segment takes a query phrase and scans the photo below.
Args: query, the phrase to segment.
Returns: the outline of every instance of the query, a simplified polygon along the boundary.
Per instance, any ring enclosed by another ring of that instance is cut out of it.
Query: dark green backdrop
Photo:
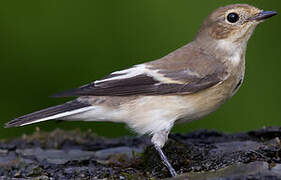
[[[57,92],[82,85],[104,76],[113,71],[139,63],[159,58],[191,41],[196,33],[203,19],[217,7],[234,3],[249,3],[265,10],[275,10],[281,12],[281,1],[275,0],[251,0],[245,1],[223,0],[198,1],[180,0],[76,0],[13,0],[0,2],[0,79],[1,85],[0,122],[0,138],[18,136],[24,133],[31,133],[36,126],[48,131],[57,127],[71,129],[76,128],[85,129],[92,128],[95,133],[106,136],[117,136],[131,133],[123,125],[110,123],[63,123],[48,122],[21,128],[3,129],[4,123],[18,116],[53,105],[61,103],[69,99],[52,99],[47,96]],[[201,120],[182,125],[177,125],[173,132],[185,132],[201,128],[215,129],[228,132],[243,131],[271,125],[281,125],[281,93],[281,73],[280,69],[281,61],[280,15],[260,25],[249,42],[247,54],[247,70],[244,84],[238,93],[221,108],[216,112]]]

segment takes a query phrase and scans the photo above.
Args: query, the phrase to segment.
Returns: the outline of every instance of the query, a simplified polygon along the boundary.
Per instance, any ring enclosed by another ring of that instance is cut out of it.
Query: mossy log
[[[10,140],[0,140],[0,179],[102,179],[106,178],[111,179],[155,179],[170,178],[169,173],[161,161],[157,153],[151,145],[148,137],[126,137],[114,139],[110,139],[97,136],[90,132],[70,131],[56,130],[52,132],[41,132],[37,129],[33,135],[25,136]],[[165,153],[173,166],[180,175],[173,179],[186,179],[187,177],[192,180],[206,179],[211,180],[219,179],[223,180],[246,179],[281,179],[281,128],[277,127],[272,127],[246,133],[226,134],[214,131],[201,130],[186,134],[171,134],[169,140],[164,149]]]

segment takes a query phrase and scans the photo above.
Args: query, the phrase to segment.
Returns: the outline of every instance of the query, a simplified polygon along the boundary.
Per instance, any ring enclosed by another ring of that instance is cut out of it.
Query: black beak
[[[250,21],[255,21],[253,20],[258,21],[259,21],[267,19],[273,16],[277,15],[277,12],[273,11],[263,11],[261,12],[255,16],[248,19]]]

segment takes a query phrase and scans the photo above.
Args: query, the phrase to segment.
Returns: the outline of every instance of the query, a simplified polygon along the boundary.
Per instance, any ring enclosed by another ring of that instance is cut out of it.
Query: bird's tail
[[[22,116],[11,121],[7,123],[6,123],[5,127],[7,128],[14,127],[22,126],[26,125],[40,122],[55,119],[60,119],[83,112],[87,111],[93,108],[94,107],[89,104],[88,104],[81,102],[77,100],[74,100],[60,105],[48,108],[29,114]]]

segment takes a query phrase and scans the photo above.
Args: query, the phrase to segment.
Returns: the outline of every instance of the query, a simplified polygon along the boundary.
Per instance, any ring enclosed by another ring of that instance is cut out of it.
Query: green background
[[[266,10],[273,10],[281,12],[281,1],[275,0],[253,0],[245,1],[223,0],[198,1],[180,0],[76,0],[11,0],[0,2],[0,79],[1,85],[0,122],[0,138],[14,137],[33,132],[36,125],[45,130],[50,130],[56,128],[77,129],[84,129],[92,128],[94,132],[100,135],[113,137],[132,134],[123,124],[87,122],[88,123],[78,122],[73,123],[67,122],[58,123],[51,121],[25,127],[6,129],[2,128],[5,122],[24,114],[64,102],[69,99],[54,99],[47,97],[54,93],[80,86],[102,77],[113,71],[128,67],[132,65],[159,58],[191,41],[194,37],[203,19],[211,12],[218,7],[234,3],[248,3]],[[201,120],[186,124],[177,125],[172,131],[177,132],[186,132],[201,128],[215,129],[227,132],[234,132],[260,128],[264,126],[281,126],[281,120],[281,92],[281,73],[280,69],[281,61],[280,15],[260,25],[249,42],[246,58],[247,62],[247,69],[244,84],[236,95],[217,111]]]

